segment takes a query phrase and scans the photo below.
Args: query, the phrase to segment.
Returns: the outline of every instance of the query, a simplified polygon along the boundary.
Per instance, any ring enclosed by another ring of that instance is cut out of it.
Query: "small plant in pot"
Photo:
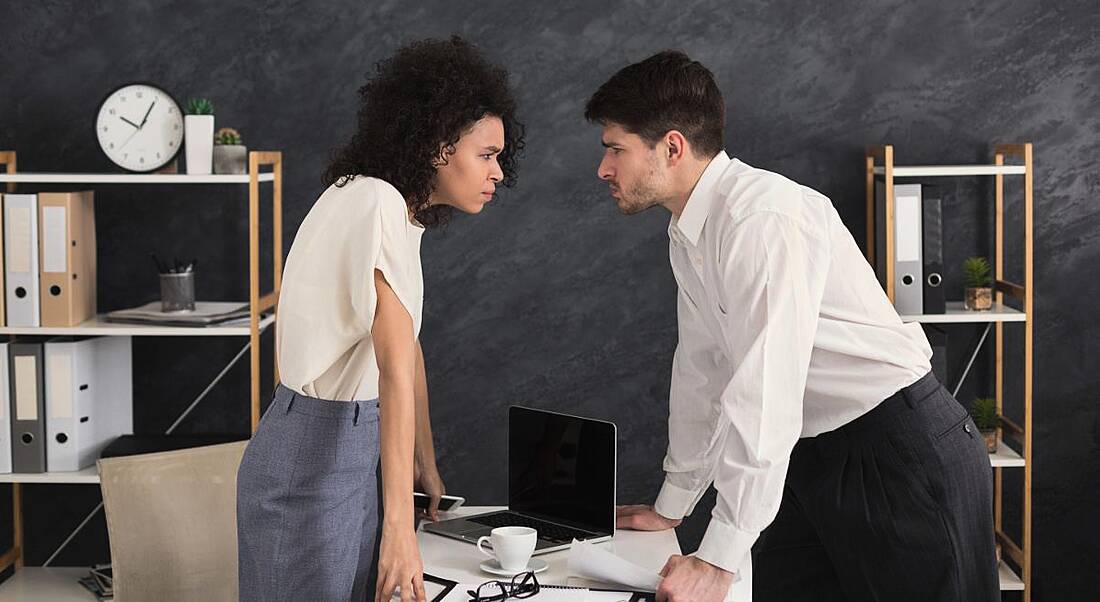
[[[220,128],[214,136],[213,165],[215,174],[242,174],[247,173],[247,150],[238,131],[232,128]]]
[[[970,413],[976,425],[984,438],[989,453],[996,453],[997,443],[999,439],[1000,417],[994,398],[976,398],[972,404]]]
[[[194,98],[189,101],[185,118],[185,130],[186,170],[188,174],[210,174],[212,170],[212,155],[214,124],[213,105],[210,100],[203,98]]]
[[[964,304],[966,309],[979,311],[988,310],[992,307],[991,268],[987,259],[983,257],[970,257],[964,261],[963,269],[966,289],[965,290]]]

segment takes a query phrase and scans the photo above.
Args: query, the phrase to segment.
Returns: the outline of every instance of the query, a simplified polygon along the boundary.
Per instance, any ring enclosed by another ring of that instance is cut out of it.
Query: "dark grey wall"
[[[528,148],[519,183],[479,216],[425,237],[426,318],[423,330],[440,464],[450,490],[480,504],[505,501],[504,407],[524,403],[612,419],[620,426],[620,501],[651,502],[660,484],[670,361],[675,342],[674,283],[666,260],[666,215],[656,211],[629,219],[618,216],[594,172],[601,152],[596,131],[580,117],[585,98],[617,68],[667,47],[682,48],[713,69],[728,100],[728,150],[747,162],[786,174],[829,195],[860,242],[864,233],[862,150],[868,144],[893,143],[900,163],[984,162],[993,141],[1035,142],[1036,251],[1035,544],[1036,600],[1085,599],[1100,558],[1096,501],[1100,496],[1100,410],[1097,403],[1096,265],[1100,257],[1100,218],[1094,201],[1100,186],[1093,159],[1100,149],[1100,10],[1091,2],[685,2],[419,2],[231,3],[202,0],[176,6],[154,3],[6,2],[0,29],[0,147],[18,150],[21,170],[111,171],[93,136],[93,117],[101,97],[118,84],[144,79],[163,86],[182,102],[195,95],[214,99],[218,126],[236,126],[253,149],[281,149],[285,156],[286,245],[321,189],[318,179],[329,150],[348,139],[356,111],[356,90],[373,64],[410,39],[461,33],[511,70],[528,128]],[[246,222],[245,191],[222,188],[97,188],[101,309],[110,310],[156,298],[156,285],[146,253],[200,257],[200,297],[246,298]],[[139,432],[165,429],[244,341],[136,340],[135,420]],[[99,499],[95,487],[29,486],[25,490],[28,564],[40,564]],[[959,290],[958,264],[965,255],[991,252],[991,184],[967,181],[949,187],[949,288]],[[247,431],[247,367],[241,364],[180,429],[186,432]],[[57,560],[62,565],[88,564],[108,557],[101,516]],[[978,332],[962,326],[951,331],[954,373]],[[706,504],[679,533],[686,549],[694,549],[710,509]],[[989,392],[988,352],[960,397]],[[0,490],[0,538],[10,541],[10,497]]]

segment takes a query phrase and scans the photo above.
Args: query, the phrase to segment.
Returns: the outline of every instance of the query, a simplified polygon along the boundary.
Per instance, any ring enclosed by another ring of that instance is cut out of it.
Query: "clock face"
[[[179,106],[168,93],[151,85],[141,84],[130,84],[122,87],[111,93],[101,105],[96,122],[97,137],[102,150],[116,164],[131,171],[146,172],[158,169],[171,161],[179,152],[184,137],[183,118]]]

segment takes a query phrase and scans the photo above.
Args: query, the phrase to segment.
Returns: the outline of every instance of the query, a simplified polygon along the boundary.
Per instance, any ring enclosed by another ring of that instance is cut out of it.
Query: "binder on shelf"
[[[6,290],[4,285],[5,281],[4,275],[5,269],[4,257],[2,241],[4,237],[3,200],[4,194],[0,193],[0,327],[6,326],[6,316],[5,299],[6,295],[1,292]]]
[[[75,326],[93,317],[96,313],[96,247],[93,191],[39,193],[40,282],[39,293],[42,326],[53,327]]]
[[[943,199],[941,189],[935,186],[924,186],[921,190],[923,257],[923,314],[942,314],[946,312],[946,305],[943,281]]]
[[[17,473],[40,473],[46,471],[45,420],[43,355],[43,344],[18,341],[9,344],[10,415],[12,423],[12,470]]]
[[[130,354],[129,337],[119,337],[117,341],[109,337],[87,338],[58,337],[45,343],[45,367],[47,422],[47,469],[52,472],[80,470],[94,464],[103,448],[118,436],[132,431]]]
[[[97,428],[97,454],[112,441],[121,435],[133,433],[133,393],[132,338],[128,336],[108,336],[96,338],[95,361],[95,371],[98,388],[96,395],[96,402],[100,409],[102,417]]]
[[[33,194],[6,194],[4,198],[4,244],[6,324],[10,326],[40,327],[39,295],[38,228],[37,196]]]
[[[10,386],[8,361],[9,363],[9,342],[0,342],[0,473],[12,473],[12,425],[10,417]]]
[[[922,244],[921,239],[921,186],[917,184],[895,185],[894,190],[894,304],[899,315],[923,314]],[[884,181],[880,178],[875,179],[876,208],[875,267],[881,284],[886,287],[886,256],[885,233],[886,226]]]

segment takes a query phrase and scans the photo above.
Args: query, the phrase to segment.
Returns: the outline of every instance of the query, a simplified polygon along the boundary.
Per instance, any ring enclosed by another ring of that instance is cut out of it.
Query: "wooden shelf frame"
[[[261,333],[275,322],[281,283],[283,261],[282,210],[283,159],[280,151],[249,151],[248,174],[232,176],[190,176],[182,174],[113,174],[21,173],[17,171],[18,160],[16,151],[0,151],[0,165],[5,166],[0,178],[8,193],[15,193],[17,184],[104,184],[119,185],[214,184],[240,185],[247,184],[249,209],[249,317],[247,331],[232,332],[233,336],[247,334],[250,345],[250,430],[255,433],[260,419]],[[13,546],[0,556],[0,572],[13,565],[17,571],[24,567],[24,538],[21,487],[23,483],[54,482],[67,479],[66,475],[36,479],[28,475],[17,475],[11,478],[13,502]],[[271,183],[272,239],[272,277],[270,290],[261,294],[260,253],[261,183]],[[171,333],[186,335],[189,329],[197,336],[205,334],[195,328],[181,327]],[[72,484],[99,483],[97,475],[93,478],[67,480]],[[278,383],[277,359],[273,350],[274,382]],[[47,329],[41,334],[48,335]]]
[[[1008,418],[1002,418],[1002,433],[1022,445],[1022,466],[1015,462],[1008,466],[994,466],[994,512],[996,536],[1006,557],[1019,567],[1024,602],[1030,602],[1032,590],[1032,530],[1033,412],[1034,254],[1033,187],[1034,181],[1033,144],[994,144],[992,165],[953,166],[897,166],[893,145],[870,146],[865,151],[867,236],[866,257],[872,266],[876,266],[875,249],[875,182],[878,177],[883,181],[885,201],[885,289],[892,303],[895,299],[894,280],[894,179],[900,177],[993,176],[995,183],[995,220],[994,287],[996,304],[1004,306],[1006,295],[1021,303],[1024,320],[1014,319],[1023,324],[1023,422],[1019,424]],[[1023,284],[1005,280],[1005,206],[1004,177],[1023,177]],[[1003,529],[1003,485],[1002,470],[1023,470],[1021,542],[1014,541]],[[995,395],[998,411],[1003,411],[1005,362],[1004,320],[993,320],[995,324]],[[953,320],[924,319],[912,317],[913,321],[949,322]],[[1006,158],[1013,158],[1013,164],[1006,163]]]

